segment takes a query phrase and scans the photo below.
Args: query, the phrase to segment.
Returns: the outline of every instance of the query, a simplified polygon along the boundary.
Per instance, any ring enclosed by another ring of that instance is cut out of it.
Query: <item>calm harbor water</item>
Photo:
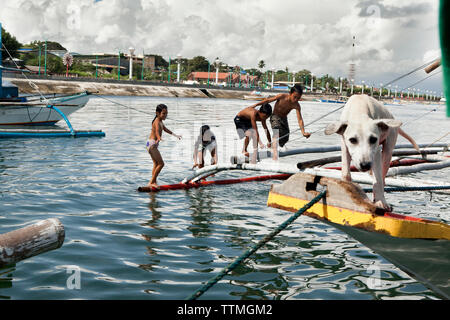
[[[50,139],[0,139],[0,234],[52,217],[60,219],[66,230],[65,242],[61,248],[18,263],[15,267],[0,269],[0,299],[184,299],[288,217],[288,213],[266,206],[268,192],[273,181],[224,186],[214,186],[202,189],[144,194],[136,192],[137,187],[147,184],[151,174],[152,163],[145,146],[156,104],[165,103],[169,108],[169,116],[165,123],[168,128],[184,136],[180,142],[165,134],[159,147],[166,164],[160,176],[159,184],[177,183],[190,173],[194,140],[202,124],[210,124],[219,144],[219,161],[225,161],[242,146],[234,130],[233,117],[240,110],[253,102],[239,100],[115,97],[107,98],[133,108],[127,108],[94,96],[85,108],[70,117],[75,129],[103,129],[106,133],[106,138]],[[438,299],[437,295],[375,253],[338,230],[307,217],[303,216],[205,294],[203,299]],[[388,106],[396,117],[405,122],[404,129],[420,143],[431,142],[441,137],[449,129],[443,106],[421,118],[435,105]],[[387,199],[395,207],[395,212],[447,221],[450,213],[450,200],[445,196],[414,192],[405,194],[388,194]],[[319,130],[308,141],[293,133],[288,148],[339,144],[338,136],[326,136]],[[305,102],[302,106],[306,124],[340,106]],[[450,169],[411,175],[419,178],[446,180]],[[73,268],[80,269],[80,289],[70,289],[66,284]],[[306,128],[311,132],[321,129],[330,121],[339,118],[340,111]],[[305,155],[281,159],[286,162],[315,158],[319,155]],[[215,178],[238,177],[252,174],[235,172],[218,174]],[[373,287],[373,267],[380,269],[380,285]],[[293,112],[290,116],[291,131],[297,128],[296,117]]]

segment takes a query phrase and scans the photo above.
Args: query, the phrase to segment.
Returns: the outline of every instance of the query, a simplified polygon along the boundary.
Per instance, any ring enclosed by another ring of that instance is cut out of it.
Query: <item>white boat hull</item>
[[[56,111],[45,106],[30,106],[26,103],[23,105],[18,104],[13,106],[0,103],[0,125],[52,125],[64,118]],[[84,107],[89,100],[89,95],[85,93],[71,96],[52,99],[48,100],[50,104],[58,104],[57,108],[61,110],[66,116],[66,117]]]

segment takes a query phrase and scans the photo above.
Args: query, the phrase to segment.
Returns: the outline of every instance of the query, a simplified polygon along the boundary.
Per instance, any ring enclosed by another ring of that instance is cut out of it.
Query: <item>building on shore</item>
[[[253,87],[257,85],[259,80],[257,76],[246,74],[239,74],[233,73],[219,72],[217,75],[217,85],[225,86],[244,87]],[[216,82],[216,72],[192,72],[188,75],[187,80],[196,82],[204,84],[207,83],[211,84]]]
[[[113,69],[117,69],[120,61],[120,75],[128,75],[130,71],[129,69],[130,63],[129,64],[130,54],[121,54],[120,59],[118,54],[114,55],[115,54],[96,53],[96,54],[85,56],[85,62],[89,62],[91,64],[96,67],[105,69],[107,72],[111,73]],[[156,68],[156,60],[154,55],[133,55],[133,64],[140,65],[141,67],[144,62],[144,71],[149,71],[154,72]]]

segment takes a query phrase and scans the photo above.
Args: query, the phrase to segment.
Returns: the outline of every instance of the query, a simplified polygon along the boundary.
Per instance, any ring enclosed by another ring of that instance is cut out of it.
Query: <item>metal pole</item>
[[[98,55],[96,55],[96,80],[98,77]]]
[[[47,76],[47,39],[45,42],[45,54],[44,52],[45,60],[45,76]]]
[[[171,71],[170,68],[171,64],[171,60],[169,56],[169,60],[168,73],[168,81],[170,84],[170,75]]]
[[[274,68],[272,68],[272,77],[271,88],[273,91],[274,85]]]
[[[130,55],[129,72],[129,80],[132,80],[133,78],[133,57],[135,49],[131,47],[129,49]]]
[[[216,78],[215,83],[216,81],[215,85],[217,86],[218,84],[218,80],[219,64],[219,59],[217,59],[215,60],[216,66]]]
[[[141,79],[143,82],[144,78],[144,74],[145,58],[145,52],[143,49],[143,55],[142,66]]]
[[[121,67],[120,62],[120,54],[121,54],[119,49],[118,64],[118,80],[120,80],[120,65]]]
[[[177,83],[181,82],[180,81],[180,67],[181,55],[177,55],[178,62],[177,69]]]
[[[207,84],[209,87],[210,79],[210,63],[208,60],[208,77]]]
[[[41,75],[41,46],[39,43],[39,75]]]

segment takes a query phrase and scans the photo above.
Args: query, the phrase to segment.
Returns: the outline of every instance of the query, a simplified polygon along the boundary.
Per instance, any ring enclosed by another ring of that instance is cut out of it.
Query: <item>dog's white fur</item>
[[[351,160],[359,171],[371,171],[373,179],[373,194],[375,204],[387,210],[391,210],[384,197],[384,179],[389,169],[393,151],[395,146],[398,134],[410,141],[416,150],[420,151],[415,141],[400,129],[401,121],[395,120],[391,113],[385,109],[383,105],[373,98],[366,95],[353,95],[346,104],[340,117],[340,121],[329,124],[325,130],[325,134],[329,135],[335,133],[342,135],[341,147],[342,155],[342,180],[351,181],[350,166]]]

